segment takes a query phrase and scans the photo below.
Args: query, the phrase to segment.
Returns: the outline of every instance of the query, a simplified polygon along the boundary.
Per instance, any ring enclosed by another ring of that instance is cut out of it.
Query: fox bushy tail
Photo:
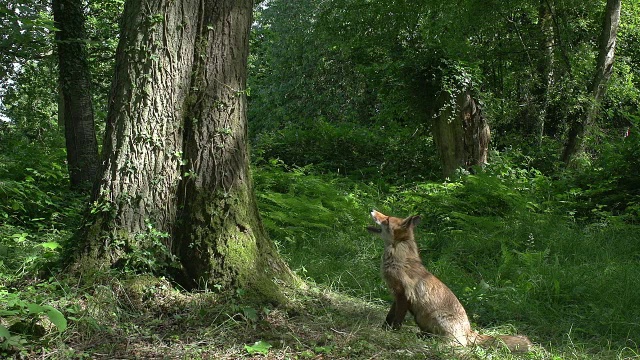
[[[510,335],[506,335],[492,336],[475,333],[474,335],[475,339],[474,339],[473,343],[485,347],[494,347],[505,346],[512,352],[527,352],[531,350],[532,344],[528,338],[524,336]]]

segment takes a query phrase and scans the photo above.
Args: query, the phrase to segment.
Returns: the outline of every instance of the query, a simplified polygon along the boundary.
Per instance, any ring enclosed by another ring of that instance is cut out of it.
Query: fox
[[[404,219],[385,215],[373,209],[371,216],[377,226],[367,226],[368,231],[381,237],[384,241],[384,250],[381,263],[382,276],[394,299],[383,326],[396,330],[401,328],[407,311],[411,313],[423,334],[440,336],[451,346],[470,346],[479,345],[485,347],[491,347],[503,344],[512,352],[529,352],[534,344],[525,336],[516,336],[506,335],[494,337],[480,334],[471,328],[465,309],[451,290],[441,281],[426,269],[421,260],[414,236],[414,229],[421,219],[419,215],[410,216]]]

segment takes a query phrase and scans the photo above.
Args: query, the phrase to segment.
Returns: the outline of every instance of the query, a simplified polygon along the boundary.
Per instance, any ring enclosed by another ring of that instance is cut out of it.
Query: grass
[[[528,335],[547,350],[557,349],[559,358],[633,358],[639,356],[637,334],[640,330],[640,278],[634,275],[640,271],[640,244],[638,237],[640,228],[611,220],[588,223],[578,222],[569,216],[532,204],[540,190],[518,185],[532,181],[520,178],[472,177],[465,181],[449,184],[427,184],[396,190],[391,196],[382,195],[374,188],[329,177],[323,183],[314,175],[302,176],[295,173],[280,173],[291,186],[284,191],[268,183],[262,189],[262,211],[269,219],[271,206],[287,210],[286,222],[270,217],[269,228],[274,234],[300,223],[336,224],[332,230],[292,237],[280,248],[292,268],[322,285],[369,301],[390,300],[379,276],[379,260],[382,244],[363,230],[370,222],[368,214],[373,206],[387,213],[402,216],[418,213],[426,214],[416,233],[425,265],[454,291],[464,304],[473,322],[480,328],[506,327]],[[273,191],[289,196],[273,202]],[[334,219],[316,218],[324,210]],[[315,185],[335,182],[328,190]],[[288,198],[294,198],[296,203],[287,203]],[[317,210],[318,203],[326,209]]]
[[[39,346],[21,354],[15,354],[16,358],[77,359],[227,359],[250,358],[273,359],[561,359],[629,359],[639,355],[630,348],[596,348],[585,342],[578,342],[569,333],[561,342],[539,346],[531,353],[515,355],[500,349],[458,349],[441,346],[438,339],[422,339],[417,336],[417,328],[410,319],[400,331],[387,331],[380,328],[388,306],[384,302],[351,296],[308,281],[304,287],[284,289],[290,300],[288,304],[275,308],[262,304],[248,302],[239,294],[187,293],[177,290],[166,280],[143,276],[125,277],[118,273],[117,277],[104,276],[92,289],[66,288],[68,296],[57,304],[63,308],[67,306],[80,308],[70,328],[61,334],[51,330],[38,341]],[[482,328],[482,332],[492,334],[511,333],[516,330],[511,326]],[[266,355],[249,353],[256,343],[269,344]]]
[[[242,297],[207,293],[185,293],[175,289],[165,280],[148,277],[112,278],[105,276],[88,297],[86,290],[77,293],[79,299],[66,298],[70,305],[81,305],[83,309],[71,328],[62,334],[51,333],[40,340],[41,346],[16,356],[27,358],[65,359],[74,358],[111,359],[117,358],[170,359],[226,359],[249,358],[283,359],[290,358],[368,358],[391,359],[415,358],[444,359],[456,358],[481,359],[488,351],[481,349],[459,350],[441,347],[436,340],[422,340],[416,337],[415,326],[408,326],[400,331],[382,331],[381,326],[385,308],[380,302],[367,301],[309,283],[301,288],[285,290],[290,300],[288,304],[277,308],[248,303]],[[250,355],[251,348],[258,342],[270,344],[267,355]],[[525,358],[534,359],[545,358],[541,350]],[[495,349],[494,353],[508,359],[517,358]]]
[[[0,353],[17,358],[74,359],[235,359],[239,358],[300,359],[640,359],[637,334],[640,330],[640,247],[638,227],[606,218],[596,222],[578,222],[536,199],[546,185],[536,188],[519,186],[532,180],[476,176],[448,184],[419,184],[381,192],[378,187],[340,177],[314,175],[305,170],[269,166],[255,172],[260,210],[266,227],[293,270],[304,280],[302,287],[283,289],[290,302],[277,307],[252,301],[241,288],[234,293],[183,292],[164,278],[105,271],[81,279],[61,273],[44,279],[40,270],[61,250],[40,247],[41,242],[63,242],[70,233],[62,223],[44,227],[2,225],[3,266],[0,300],[21,310],[11,316],[0,312],[0,324],[27,324],[10,348],[0,342]],[[443,347],[437,339],[418,338],[416,325],[408,318],[401,331],[388,331],[381,328],[390,300],[379,274],[380,241],[363,230],[370,221],[368,213],[374,207],[394,215],[423,214],[424,220],[416,232],[425,265],[451,288],[465,306],[475,328],[486,334],[526,334],[538,345],[533,353],[521,355],[509,354],[500,349],[459,349]],[[47,316],[30,314],[19,302],[52,305],[65,315],[69,327],[60,332]],[[27,232],[25,240],[12,237]]]

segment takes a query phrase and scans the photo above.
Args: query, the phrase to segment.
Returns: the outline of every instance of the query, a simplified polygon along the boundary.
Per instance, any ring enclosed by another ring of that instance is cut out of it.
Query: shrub
[[[400,183],[439,176],[440,171],[431,139],[415,134],[425,129],[416,129],[397,125],[371,126],[367,127],[353,123],[331,123],[322,117],[303,124],[290,124],[276,131],[259,133],[255,138],[253,151],[256,163],[260,164],[270,159],[277,159],[290,166],[304,167],[312,164],[316,172],[345,175],[368,182],[385,183]]]

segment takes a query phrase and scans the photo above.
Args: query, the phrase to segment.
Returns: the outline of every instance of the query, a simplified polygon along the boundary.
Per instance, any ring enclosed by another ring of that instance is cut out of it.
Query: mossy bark
[[[116,59],[116,76],[113,83],[104,148],[103,174],[94,192],[93,221],[85,230],[84,256],[103,260],[110,264],[117,264],[135,249],[153,248],[154,235],[162,234],[163,246],[178,258],[183,268],[178,278],[186,287],[242,287],[255,290],[272,299],[278,298],[273,279],[291,280],[291,274],[265,233],[257,211],[248,164],[246,113],[246,72],[249,30],[251,25],[252,1],[222,0],[215,1],[127,0],[123,14],[122,31]]]

